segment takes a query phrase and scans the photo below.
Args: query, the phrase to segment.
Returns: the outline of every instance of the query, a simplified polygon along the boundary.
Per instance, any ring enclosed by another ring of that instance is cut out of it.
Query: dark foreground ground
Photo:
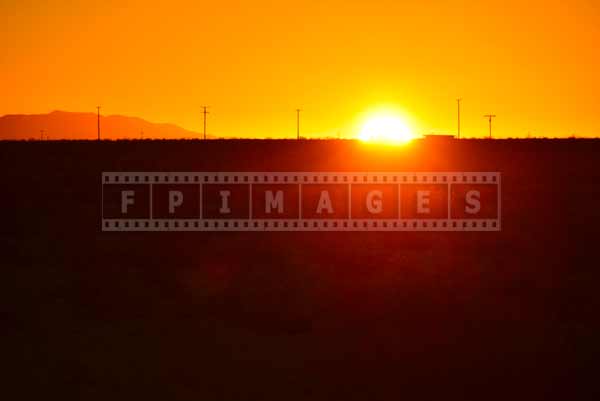
[[[445,144],[417,142],[402,148],[384,148],[343,141],[85,142],[0,142],[0,163],[3,187],[0,198],[1,288],[2,390],[7,399],[224,400],[527,399],[573,399],[598,393],[596,363],[600,355],[599,278],[600,140],[463,141]],[[104,233],[100,231],[100,175],[102,171],[502,171],[502,232],[491,233]]]

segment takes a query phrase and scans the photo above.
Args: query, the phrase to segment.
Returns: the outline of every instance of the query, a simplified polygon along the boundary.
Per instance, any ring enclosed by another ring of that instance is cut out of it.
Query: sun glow
[[[372,143],[397,144],[403,144],[408,142],[415,138],[408,124],[401,117],[392,115],[379,115],[368,118],[364,124],[360,132],[359,137],[361,141]]]

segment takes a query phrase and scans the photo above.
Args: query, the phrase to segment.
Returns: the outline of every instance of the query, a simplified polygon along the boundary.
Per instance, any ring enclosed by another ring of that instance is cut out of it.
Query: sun
[[[399,116],[391,115],[377,115],[367,119],[360,132],[359,137],[361,141],[373,143],[396,144],[403,144],[408,142],[415,138],[415,137],[406,121]]]

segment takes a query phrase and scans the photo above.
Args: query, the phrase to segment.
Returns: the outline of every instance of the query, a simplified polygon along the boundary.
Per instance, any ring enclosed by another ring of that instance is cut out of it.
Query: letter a
[[[316,212],[317,214],[321,214],[324,209],[326,209],[328,214],[329,213],[333,213],[333,209],[331,204],[331,200],[328,191],[321,191],[321,192]]]

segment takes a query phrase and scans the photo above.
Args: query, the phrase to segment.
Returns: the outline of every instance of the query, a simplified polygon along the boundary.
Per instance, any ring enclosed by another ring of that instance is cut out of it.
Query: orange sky
[[[295,136],[295,108],[303,108],[302,129],[305,136],[356,136],[365,113],[382,105],[403,110],[417,133],[454,133],[456,129],[456,97],[462,97],[462,134],[467,137],[487,135],[487,122],[481,115],[492,112],[498,116],[494,123],[495,136],[570,136],[600,136],[600,3],[596,0],[548,1],[381,1],[323,0],[312,2],[216,1],[168,1],[156,6],[149,1],[107,0],[101,2],[0,0],[0,77],[1,83],[0,114],[48,112],[55,109],[94,112],[97,104],[103,105],[103,114],[135,115],[155,122],[171,122],[193,130],[202,130],[201,104],[211,105],[208,133],[219,136],[276,137]]]

